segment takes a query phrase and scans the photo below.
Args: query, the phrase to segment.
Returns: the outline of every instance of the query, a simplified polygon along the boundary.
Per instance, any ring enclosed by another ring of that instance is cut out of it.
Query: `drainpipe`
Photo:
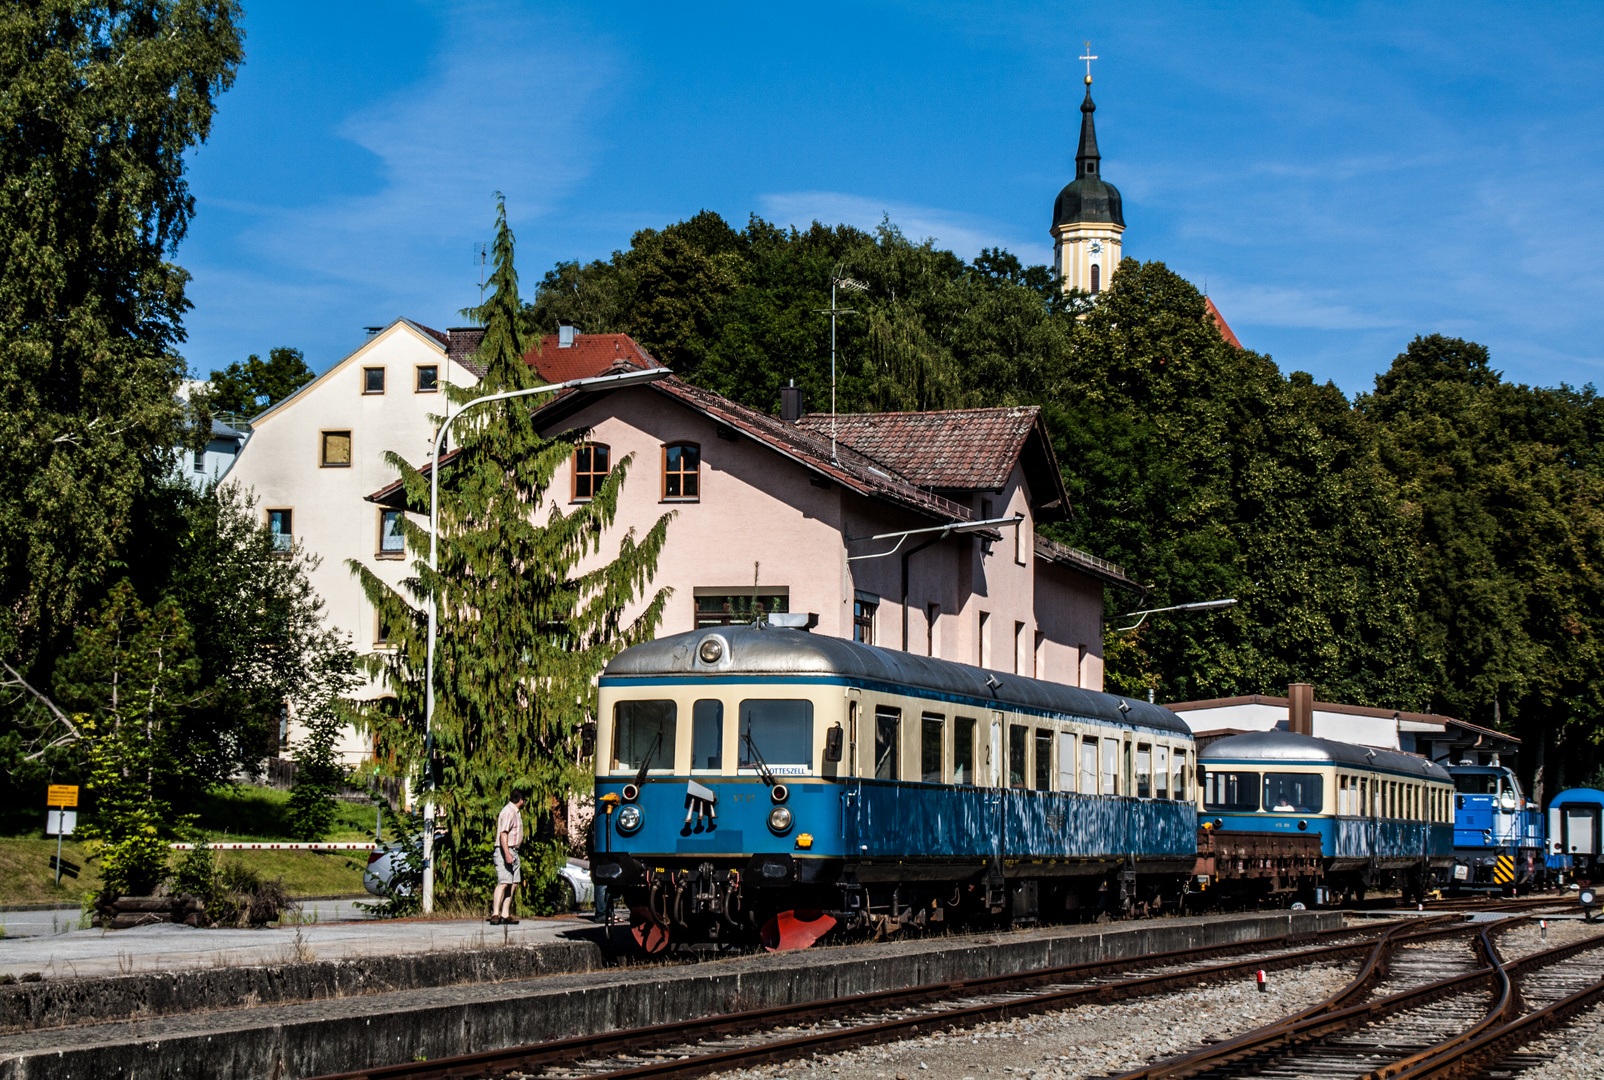
[[[914,554],[938,543],[946,537],[949,533],[943,532],[930,539],[904,552],[901,557],[901,593],[902,651],[909,652],[909,634],[908,601],[910,586],[910,558]]]

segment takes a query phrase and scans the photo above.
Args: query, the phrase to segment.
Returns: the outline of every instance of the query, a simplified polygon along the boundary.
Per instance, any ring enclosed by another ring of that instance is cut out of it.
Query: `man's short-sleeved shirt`
[[[498,847],[501,834],[506,833],[508,848],[516,848],[522,841],[522,823],[520,810],[514,803],[508,802],[499,813],[496,826],[496,834]]]

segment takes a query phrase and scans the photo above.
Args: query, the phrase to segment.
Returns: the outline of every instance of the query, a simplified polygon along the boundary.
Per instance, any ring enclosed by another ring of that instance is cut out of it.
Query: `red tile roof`
[[[1211,298],[1205,297],[1205,304],[1208,315],[1212,318],[1225,342],[1240,349],[1242,345],[1215,305]]]
[[[525,355],[525,360],[535,367],[545,381],[555,383],[604,374],[616,368],[649,368],[661,365],[625,333],[611,334],[577,334],[569,348],[560,348],[558,335],[545,335]]]
[[[949,490],[995,490],[1005,486],[1040,413],[1036,406],[904,413],[841,414],[833,418],[837,441],[888,468],[916,486]],[[808,414],[797,423],[828,442],[832,426],[830,414]]]

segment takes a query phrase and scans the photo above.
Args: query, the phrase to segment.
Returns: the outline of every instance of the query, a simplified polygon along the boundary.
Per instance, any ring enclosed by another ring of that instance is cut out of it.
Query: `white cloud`
[[[1321,330],[1355,330],[1391,328],[1399,325],[1399,321],[1380,312],[1356,309],[1335,299],[1343,294],[1337,290],[1317,290],[1226,281],[1208,281],[1210,294],[1230,325],[1271,326]]]
[[[839,223],[873,231],[886,215],[911,241],[920,242],[931,237],[939,248],[949,249],[965,259],[973,259],[983,247],[1004,247],[1028,264],[1051,264],[1052,250],[1044,244],[1022,240],[1011,224],[972,214],[838,192],[803,191],[768,194],[759,198],[765,216],[776,223],[806,229],[815,221],[833,225]]]

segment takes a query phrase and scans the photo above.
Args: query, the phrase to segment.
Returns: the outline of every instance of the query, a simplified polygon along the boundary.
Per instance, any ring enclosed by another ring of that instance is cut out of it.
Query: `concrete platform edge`
[[[275,1021],[265,1014],[276,1010],[238,1010],[210,1016],[193,1031],[140,1039],[137,1024],[126,1025],[127,1040],[105,1041],[105,1029],[63,1029],[56,1045],[0,1055],[0,1080],[50,1080],[114,1075],[129,1080],[298,1078],[477,1051],[757,1007],[799,1003],[886,989],[1183,948],[1244,942],[1341,926],[1338,913],[1302,912],[1258,915],[1213,921],[1120,924],[1100,932],[1060,936],[999,934],[993,939],[968,939],[892,956],[855,955],[851,948],[817,954],[817,962],[778,962],[756,969],[716,963],[620,972],[619,980],[580,989],[563,989],[535,982],[502,983],[496,995],[463,994],[475,1000],[434,1001],[393,1009],[382,994],[330,1003],[330,1015]],[[101,1038],[89,1044],[91,1030]]]

